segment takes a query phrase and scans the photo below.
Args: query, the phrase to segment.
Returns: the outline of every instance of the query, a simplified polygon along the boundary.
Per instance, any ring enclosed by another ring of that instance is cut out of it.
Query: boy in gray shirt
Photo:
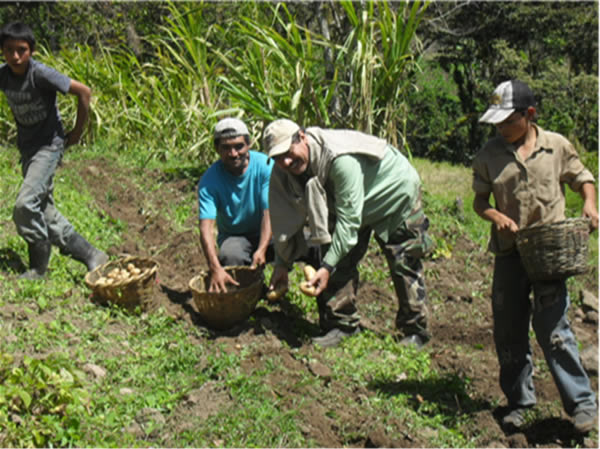
[[[13,217],[18,233],[28,243],[29,269],[19,277],[25,279],[39,279],[45,276],[53,243],[61,252],[85,264],[89,271],[108,261],[108,255],[94,247],[74,229],[70,222],[55,208],[53,196],[53,177],[65,148],[78,142],[88,115],[91,92],[90,88],[35,60],[31,56],[35,48],[35,40],[32,30],[24,23],[15,22],[5,25],[0,32],[0,45],[6,63],[0,66],[0,88],[4,93],[11,109],[17,126],[17,145],[21,154],[21,165],[24,179],[16,200]],[[65,134],[56,102],[56,92],[74,94],[78,99],[77,116],[74,128]]]

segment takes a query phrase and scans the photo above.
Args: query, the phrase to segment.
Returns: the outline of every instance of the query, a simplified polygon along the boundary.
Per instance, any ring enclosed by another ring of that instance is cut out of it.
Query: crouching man
[[[269,180],[273,164],[269,162],[264,154],[250,150],[250,138],[248,129],[244,122],[235,118],[225,118],[218,122],[214,130],[214,142],[215,148],[220,157],[205,173],[199,183],[198,192],[201,244],[208,263],[211,276],[209,292],[226,292],[228,284],[239,285],[225,270],[224,266],[241,265],[262,266],[272,259],[271,230],[268,201]],[[217,243],[213,234],[215,222],[218,230]]]

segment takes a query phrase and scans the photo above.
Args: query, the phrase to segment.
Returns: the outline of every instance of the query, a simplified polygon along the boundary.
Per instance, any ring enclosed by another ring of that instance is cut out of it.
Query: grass
[[[0,321],[0,444],[4,446],[58,446],[135,447],[160,446],[245,447],[314,447],[320,444],[306,437],[299,418],[317,404],[325,404],[324,419],[337,429],[347,446],[364,439],[366,430],[352,423],[365,422],[380,425],[400,442],[407,435],[421,435],[433,447],[473,447],[478,444],[459,431],[468,415],[455,412],[457,400],[465,411],[479,407],[470,396],[470,379],[434,370],[429,353],[398,346],[393,339],[366,331],[336,348],[290,348],[270,355],[257,343],[235,349],[209,337],[203,329],[173,319],[163,313],[127,314],[117,308],[100,308],[88,300],[89,291],[83,285],[84,268],[78,263],[55,254],[50,263],[51,272],[46,282],[14,281],[12,269],[4,264],[0,276],[0,311],[13,319]],[[427,185],[427,208],[435,227],[452,245],[452,233],[465,232],[472,236],[484,235],[483,226],[470,214],[467,169],[415,161]],[[78,174],[66,166],[58,173],[56,194],[57,203],[82,234],[94,236],[96,242],[103,247],[117,246],[128,225],[109,219],[96,209],[94,200],[81,184]],[[11,220],[12,201],[21,178],[14,170],[16,157],[14,151],[0,153],[0,248],[11,250],[26,261],[25,244],[15,233]],[[300,265],[290,274],[292,286],[287,296],[298,314],[293,331],[303,341],[309,340],[318,319],[317,304],[294,287],[303,276]],[[205,416],[186,413],[191,395],[214,387],[214,398],[223,398],[222,407]],[[183,205],[168,205],[163,212],[176,226],[181,227],[191,210]],[[360,268],[362,276],[379,285],[388,275],[374,264],[364,264]],[[331,368],[331,378],[326,382],[301,368],[316,360]],[[339,387],[351,385],[363,392],[361,403],[350,401]],[[107,153],[83,148],[69,157],[83,160]],[[457,195],[464,198],[464,220],[450,210]],[[261,366],[251,373],[245,370],[244,365],[261,356]],[[88,374],[90,364],[104,369],[104,377]],[[265,379],[284,379],[276,392]],[[144,186],[143,170],[137,178],[132,183]],[[135,156],[118,163],[142,163]],[[430,173],[447,173],[444,178],[429,178]],[[183,421],[187,422],[175,435],[172,429]],[[292,359],[283,361],[284,354],[290,354]],[[379,251],[372,245],[370,252]]]

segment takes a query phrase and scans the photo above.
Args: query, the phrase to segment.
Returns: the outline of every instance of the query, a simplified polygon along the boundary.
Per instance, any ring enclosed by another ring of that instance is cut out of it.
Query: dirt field
[[[490,289],[492,257],[463,237],[454,250],[455,257],[426,261],[427,285],[431,298],[431,324],[434,337],[426,349],[431,355],[436,369],[471,379],[470,400],[479,405],[462,432],[475,438],[479,447],[566,447],[573,438],[570,421],[557,404],[558,394],[549,372],[535,377],[539,408],[549,406],[551,418],[542,419],[520,433],[506,435],[498,425],[505,401],[498,385],[498,366],[493,342],[490,304],[487,296]],[[155,302],[164,306],[170,314],[195,326],[203,325],[198,317],[187,286],[190,279],[206,266],[194,228],[197,224],[195,215],[188,218],[182,232],[173,229],[166,218],[152,211],[164,211],[169,205],[180,201],[196,188],[193,181],[178,179],[168,179],[161,173],[148,171],[147,180],[163,183],[158,195],[142,191],[130,183],[128,173],[115,173],[113,166],[106,161],[98,160],[91,165],[81,163],[80,171],[98,206],[106,214],[127,223],[130,228],[121,246],[108,249],[111,255],[128,254],[151,256],[160,263],[159,276],[160,285]],[[289,312],[283,303],[278,312],[259,307],[255,313],[257,323],[268,324],[269,332],[260,331],[249,325],[241,325],[227,332],[212,334],[232,350],[260,338],[260,346],[266,351],[279,353],[283,361],[299,372],[307,369],[280,341],[285,341],[302,352],[311,353],[311,346],[298,340],[288,329]],[[190,414],[201,415],[210,413],[205,404],[210,402],[212,408],[222,406],[231,399],[221,393],[217,385],[209,385],[175,411],[168,419],[174,433],[184,429],[185,421],[177,418]],[[300,414],[307,436],[323,447],[337,447],[343,444],[335,428],[329,425],[324,403],[322,410],[316,405]],[[383,427],[372,431],[367,440],[355,441],[355,447],[421,447],[427,444],[421,432],[407,431],[402,439],[391,439]],[[572,324],[583,350],[591,347],[597,354],[597,322],[584,310],[571,307]],[[360,287],[360,308],[367,308],[371,302],[395,311],[395,298],[388,288],[366,283]],[[365,319],[362,326],[382,334],[394,332],[392,314],[380,317]],[[267,378],[274,391],[288,397],[290,401],[305,394],[301,389],[294,391],[280,391],[277,378]],[[255,353],[245,361],[244,369],[251,372],[261,365],[261,353]],[[581,446],[598,447],[595,432],[593,437],[579,440]],[[544,360],[539,347],[533,342],[535,361]],[[111,190],[117,199],[108,204],[105,192]],[[461,403],[457,400],[448,406],[461,413]],[[365,392],[358,389],[353,392],[358,402]],[[592,377],[593,386],[597,390],[597,371]],[[373,261],[377,265],[385,265],[382,259]],[[589,288],[596,292],[597,285],[590,283]],[[334,381],[328,388],[340,388]],[[363,427],[369,423],[355,423]]]

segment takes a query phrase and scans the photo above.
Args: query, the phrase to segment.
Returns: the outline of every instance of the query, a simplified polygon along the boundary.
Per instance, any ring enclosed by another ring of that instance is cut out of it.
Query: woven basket
[[[143,310],[147,310],[150,302],[152,301],[158,267],[158,263],[151,259],[147,258],[132,256],[128,256],[109,262],[96,268],[85,276],[85,283],[92,289],[94,297],[98,299],[102,302],[111,302],[119,305],[131,311],[139,305]],[[99,282],[100,278],[105,277],[115,268],[126,269],[130,263],[142,271],[138,274],[134,274],[126,279],[114,281],[111,285]]]
[[[564,279],[571,276],[587,272],[589,225],[589,220],[585,218],[571,218],[566,220],[554,223],[522,229],[517,233],[516,242],[521,259],[529,277],[533,281]]]
[[[233,285],[227,285],[228,293],[208,292],[210,280],[210,273],[204,271],[190,280],[189,287],[201,318],[211,327],[222,330],[227,329],[238,323],[247,319],[255,309],[257,303],[263,292],[264,278],[262,270],[253,269],[247,266],[231,266],[224,269],[240,284],[239,288]]]

